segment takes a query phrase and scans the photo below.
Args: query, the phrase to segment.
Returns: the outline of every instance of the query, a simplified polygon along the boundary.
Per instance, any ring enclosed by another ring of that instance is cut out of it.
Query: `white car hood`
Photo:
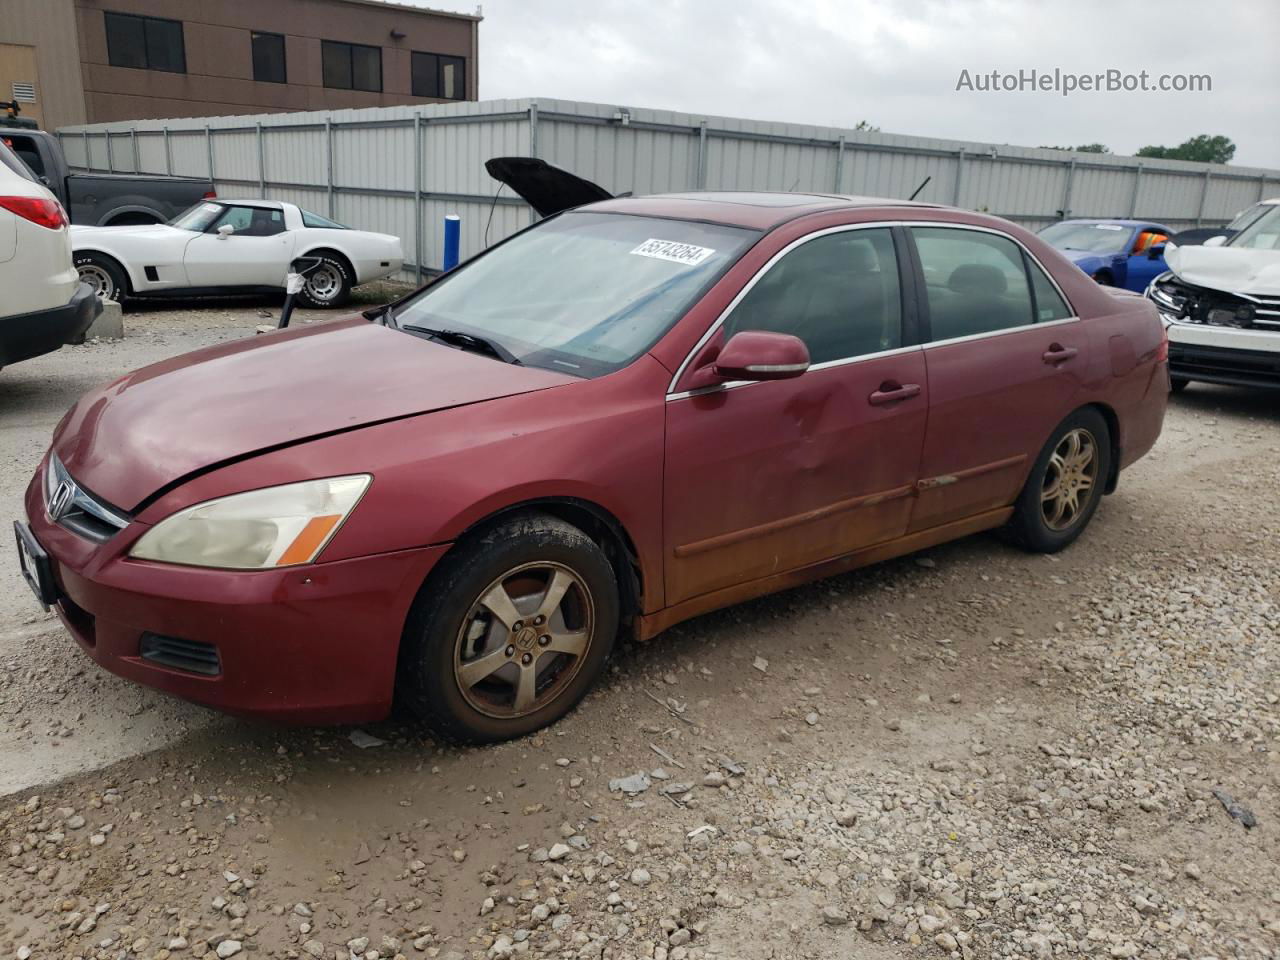
[[[172,239],[176,236],[183,235],[190,237],[196,234],[163,224],[145,224],[141,225],[107,227],[84,225],[71,225],[70,230],[73,240],[92,237],[103,238],[111,238],[134,237],[156,239]]]
[[[1170,245],[1166,250],[1165,259],[1168,266],[1181,279],[1192,284],[1222,291],[1260,296],[1280,296],[1280,250],[1260,250],[1229,247],[1179,246]]]

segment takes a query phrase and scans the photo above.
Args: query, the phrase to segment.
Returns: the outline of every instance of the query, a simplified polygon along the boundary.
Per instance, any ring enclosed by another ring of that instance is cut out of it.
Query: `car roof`
[[[246,206],[269,209],[282,209],[286,204],[280,201],[273,201],[261,199],[256,199],[228,198],[218,197],[216,198],[210,198],[210,202],[233,205]]]
[[[897,199],[818,193],[718,191],[699,191],[616,198],[593,203],[576,209],[607,213],[618,213],[700,221],[765,230],[805,215],[842,209],[942,208],[943,205]]]
[[[1062,223],[1101,224],[1126,226],[1131,227],[1148,226],[1163,227],[1159,222],[1124,218],[1073,218],[1057,222]]]

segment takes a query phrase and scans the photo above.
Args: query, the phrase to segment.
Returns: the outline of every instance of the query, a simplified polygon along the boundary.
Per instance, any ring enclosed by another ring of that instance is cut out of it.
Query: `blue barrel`
[[[455,214],[445,215],[444,222],[444,237],[443,270],[447,272],[453,269],[459,263],[460,233],[461,220],[459,216]]]

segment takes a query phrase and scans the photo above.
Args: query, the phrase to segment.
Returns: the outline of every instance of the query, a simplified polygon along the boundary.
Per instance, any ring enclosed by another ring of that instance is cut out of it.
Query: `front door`
[[[926,421],[927,393],[923,355],[904,321],[901,277],[893,232],[888,227],[852,227],[823,232],[797,242],[763,268],[738,297],[719,329],[698,352],[685,375],[709,360],[729,337],[742,330],[767,330],[797,335],[809,346],[811,368],[792,380],[733,384],[690,393],[677,389],[668,399],[664,500],[667,603],[672,603],[812,564],[902,535],[908,526]]]
[[[1031,465],[1055,426],[1079,405],[1088,363],[1087,332],[1045,273],[1012,239],[996,232],[950,227],[913,227],[908,230],[914,241],[923,282],[921,313],[928,341],[924,349],[930,397],[929,419],[920,469],[920,489],[911,527],[913,532],[1008,506],[1016,499]]]
[[[1168,241],[1168,236],[1152,228],[1144,228],[1138,232],[1129,253],[1127,260],[1127,276],[1124,284],[1125,288],[1139,293],[1144,292],[1154,278],[1168,269],[1161,252],[1153,260],[1150,254],[1154,248],[1162,248]]]
[[[288,265],[292,258],[294,233],[285,230],[282,209],[228,204],[224,213],[201,234],[192,239],[186,247],[184,259],[189,286],[196,287],[261,286],[284,287]],[[219,234],[219,228],[229,226],[232,232]]]

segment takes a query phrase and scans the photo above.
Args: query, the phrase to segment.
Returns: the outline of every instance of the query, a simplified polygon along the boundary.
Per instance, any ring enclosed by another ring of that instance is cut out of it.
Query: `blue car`
[[[1082,270],[1100,284],[1119,287],[1141,293],[1155,277],[1167,270],[1163,254],[1171,230],[1163,225],[1146,221],[1122,219],[1074,219],[1057,222],[1038,231],[1041,238],[1062,252]]]

